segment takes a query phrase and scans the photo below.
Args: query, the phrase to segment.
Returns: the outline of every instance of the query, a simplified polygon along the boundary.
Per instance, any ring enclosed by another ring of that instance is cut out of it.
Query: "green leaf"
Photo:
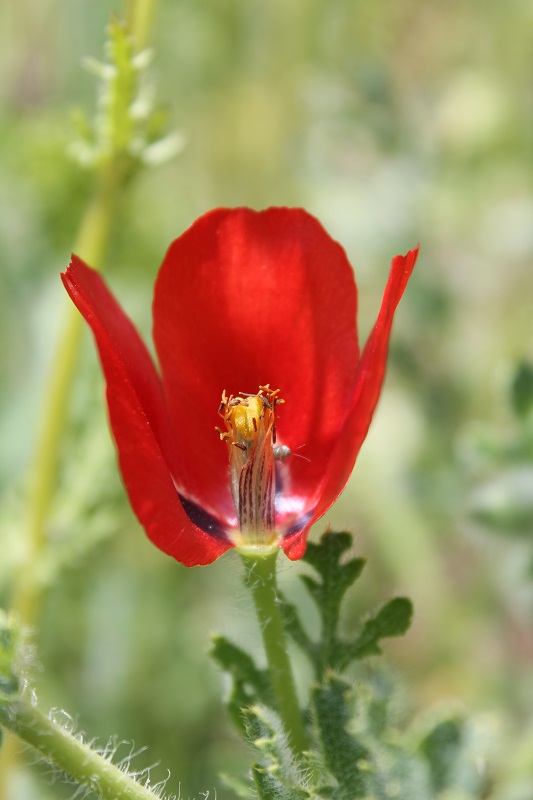
[[[268,800],[275,798],[279,800],[304,800],[311,796],[303,784],[306,778],[305,755],[300,753],[297,762],[287,739],[280,717],[272,710],[262,706],[255,706],[247,709],[244,713],[249,738],[257,749],[261,762],[252,766],[252,773],[259,796]]]
[[[301,634],[301,624],[290,617],[288,631],[298,645],[304,647],[314,667],[319,681],[327,668],[335,668],[342,648],[337,634],[342,600],[347,590],[360,576],[366,563],[364,559],[354,558],[343,563],[341,559],[352,544],[352,535],[346,532],[337,532],[326,531],[318,544],[309,543],[303,559],[314,568],[321,580],[305,575],[300,577],[317,606],[321,617],[321,638],[317,643],[307,642]]]
[[[300,789],[285,786],[265,769],[259,765],[255,764],[252,767],[252,775],[259,800],[308,800],[311,796],[307,791]]]
[[[343,665],[347,665],[351,660],[360,659],[370,655],[382,653],[378,643],[381,639],[404,635],[411,625],[413,614],[413,607],[411,601],[404,597],[397,597],[388,602],[378,611],[376,615],[367,619],[364,624],[361,632],[355,641],[347,646],[345,655],[340,660]]]
[[[313,667],[317,680],[321,682],[327,670],[343,670],[354,660],[380,653],[379,641],[384,638],[403,635],[408,629],[412,620],[413,608],[409,598],[397,598],[387,603],[376,615],[367,619],[355,641],[348,641],[338,635],[338,628],[342,601],[348,588],[359,578],[365,565],[364,559],[354,558],[345,562],[341,560],[352,543],[351,535],[345,532],[335,533],[327,530],[318,544],[309,544],[304,559],[318,574],[318,578],[306,575],[300,577],[318,608],[321,619],[321,637],[317,640],[312,640],[302,624],[295,606],[281,596],[283,620],[286,631],[293,641],[307,656]]]
[[[472,492],[469,502],[469,512],[471,517],[490,531],[502,535],[521,536],[530,540],[533,530],[533,468],[527,464],[521,464],[502,469],[490,479],[480,485]]]
[[[511,401],[513,409],[516,415],[521,418],[525,418],[533,407],[533,364],[523,361],[518,366],[512,381],[511,388]]]
[[[252,775],[259,800],[281,800],[285,794],[286,799],[290,800],[290,795],[288,790],[283,787],[263,768],[255,763],[252,767]]]
[[[14,696],[20,691],[19,661],[20,637],[20,633],[18,628],[15,623],[13,618],[0,609],[0,694],[7,698]]]
[[[449,786],[452,781],[454,770],[461,751],[463,721],[456,718],[450,718],[437,724],[421,743],[420,750],[424,755],[429,763],[434,792],[439,792]]]
[[[321,650],[320,643],[316,643],[311,640],[304,628],[294,604],[287,601],[283,594],[279,591],[279,597],[284,629],[295,644],[305,652],[314,668],[315,673],[319,679],[322,671]]]
[[[456,712],[452,712],[434,723],[419,744],[418,751],[425,759],[428,766],[434,795],[442,796],[454,793],[467,797],[486,797],[487,784],[489,777],[486,771],[490,753],[495,754],[492,725],[486,718],[473,719]]]
[[[303,559],[315,569],[323,581],[318,582],[313,578],[305,575],[301,578],[319,607],[328,629],[336,628],[338,621],[342,599],[347,590],[360,576],[365,565],[364,559],[353,559],[342,564],[340,559],[351,546],[352,542],[352,535],[346,532],[336,533],[328,531],[322,537],[318,544],[309,543]]]
[[[240,648],[222,636],[215,636],[212,640],[212,647],[210,654],[224,672],[228,673],[232,679],[232,687],[227,702],[228,709],[233,723],[242,734],[246,734],[246,727],[243,715],[243,710],[252,705],[260,703],[269,706],[273,705],[272,689],[267,671],[258,669],[252,657]]]
[[[350,800],[366,796],[366,776],[369,770],[369,753],[366,747],[345,729],[350,719],[354,698],[350,686],[331,674],[324,685],[313,689],[312,700],[319,731],[320,742],[325,764],[339,784],[332,796],[339,800]]]

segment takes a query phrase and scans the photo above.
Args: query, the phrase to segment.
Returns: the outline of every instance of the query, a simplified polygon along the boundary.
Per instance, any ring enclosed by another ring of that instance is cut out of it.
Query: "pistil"
[[[272,390],[268,384],[260,387],[256,394],[227,395],[223,392],[219,412],[226,426],[226,431],[217,428],[220,438],[228,444],[231,491],[239,520],[239,540],[237,546],[273,545],[277,539],[274,510],[275,486],[275,461],[274,446],[276,438],[276,407],[284,401],[278,397],[279,390]]]

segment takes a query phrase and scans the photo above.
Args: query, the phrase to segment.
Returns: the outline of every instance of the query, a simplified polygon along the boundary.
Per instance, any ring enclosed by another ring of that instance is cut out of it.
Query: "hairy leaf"
[[[232,679],[232,686],[227,703],[229,712],[232,720],[241,733],[245,733],[246,728],[243,716],[243,710],[252,705],[259,703],[273,705],[272,690],[269,677],[267,672],[258,668],[250,655],[224,637],[220,636],[214,636],[212,642],[211,655],[224,672],[228,673]]]

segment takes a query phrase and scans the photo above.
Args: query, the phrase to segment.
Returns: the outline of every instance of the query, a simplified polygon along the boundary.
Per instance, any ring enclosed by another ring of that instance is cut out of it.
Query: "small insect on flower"
[[[417,249],[393,259],[377,321],[361,354],[356,327],[357,294],[353,271],[341,246],[330,238],[317,220],[301,209],[271,208],[261,212],[242,208],[214,210],[202,217],[170,245],[156,280],[153,307],[153,334],[160,372],[143,341],[99,275],[75,256],[62,277],[67,290],[93,331],[107,385],[107,404],[121,472],[133,509],[152,542],[186,566],[210,563],[231,547],[282,548],[292,560],[302,556],[310,526],[327,511],[344,487],[366,435],[383,384],[392,319],[417,259]],[[225,388],[218,411],[224,422],[214,437],[218,399]]]
[[[274,452],[274,458],[279,461],[283,461],[289,457],[292,453],[291,449],[285,445],[278,445],[273,448]]]

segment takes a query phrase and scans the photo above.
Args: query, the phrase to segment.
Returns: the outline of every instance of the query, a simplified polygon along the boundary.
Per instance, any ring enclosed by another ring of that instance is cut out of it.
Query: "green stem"
[[[287,648],[278,597],[276,574],[276,562],[278,554],[278,549],[262,554],[248,551],[240,553],[245,565],[245,583],[251,591],[263,640],[271,681],[273,688],[278,712],[283,722],[293,750],[297,753],[305,751],[308,747]]]
[[[42,587],[36,573],[39,567],[40,557],[46,544],[46,524],[54,494],[58,470],[61,437],[64,427],[83,329],[82,316],[69,302],[44,397],[42,414],[28,490],[28,530],[24,568],[16,586],[12,606],[28,624],[33,624],[36,618]],[[124,181],[118,164],[112,161],[102,165],[95,177],[94,191],[81,222],[73,251],[94,268],[99,268],[104,258]],[[129,0],[127,22],[137,42],[137,49],[147,46],[156,0]]]
[[[33,747],[50,763],[55,765],[70,776],[81,786],[107,800],[153,800],[157,795],[143,786],[59,725],[51,720],[29,703],[19,700],[10,702],[0,695],[0,723],[22,740]]]
[[[67,307],[57,350],[52,365],[45,395],[35,454],[29,479],[28,494],[28,514],[25,544],[26,550],[23,567],[15,584],[11,605],[27,625],[34,625],[37,619],[43,586],[38,571],[47,542],[46,527],[56,485],[61,443],[83,328],[81,314],[69,303]],[[74,252],[94,267],[100,267],[106,250],[124,182],[117,163],[111,162],[103,165],[95,176],[94,190],[81,222],[74,246]],[[139,51],[148,43],[156,0],[129,0],[127,22],[135,37]],[[11,738],[4,743],[0,758],[0,800],[6,799],[9,768],[16,761]],[[139,798],[145,795],[123,795]]]
[[[129,0],[127,17],[130,31],[135,41],[137,51],[143,51],[149,44],[150,33],[153,26],[153,21],[155,10],[155,0]]]
[[[66,312],[44,397],[41,421],[28,491],[28,521],[27,550],[24,567],[15,591],[12,606],[28,624],[32,624],[36,617],[39,599],[42,588],[35,572],[39,566],[40,556],[46,544],[46,525],[54,493],[58,469],[61,437],[64,427],[83,328],[81,314],[70,304],[65,301]],[[118,200],[120,181],[116,173],[109,168],[98,176],[96,189],[82,220],[74,251],[93,266],[100,266],[105,252]]]

